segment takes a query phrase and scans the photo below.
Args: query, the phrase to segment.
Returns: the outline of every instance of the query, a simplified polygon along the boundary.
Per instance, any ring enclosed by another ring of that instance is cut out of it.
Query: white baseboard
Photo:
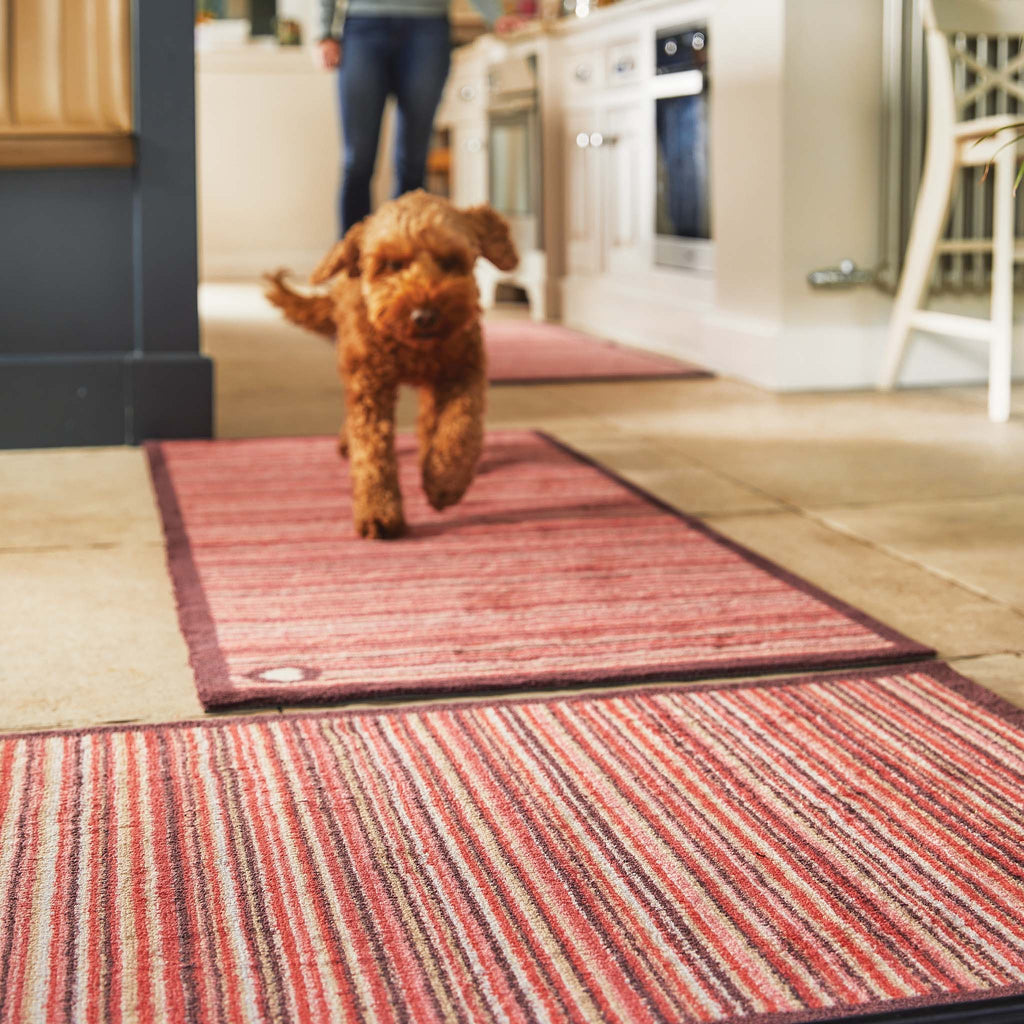
[[[655,298],[633,287],[630,282],[606,278],[565,277],[560,283],[562,320],[567,326],[614,341],[696,363],[705,367],[703,339],[703,321],[708,305],[698,298],[684,296],[669,304],[662,295]]]
[[[229,250],[200,253],[200,279],[210,281],[254,280],[260,278],[264,273],[283,268],[290,270],[298,279],[305,279],[324,256],[326,249],[311,250]]]
[[[740,378],[771,391],[874,389],[882,362],[887,333],[886,324],[773,325],[754,320],[746,321],[710,314],[705,322],[708,353],[704,365],[717,372]],[[985,383],[988,375],[986,346],[969,340],[916,334],[899,381],[900,386],[946,386]],[[1015,344],[1015,363],[1020,377],[1024,368],[1024,331],[1019,331]]]
[[[691,361],[721,375],[735,377],[771,391],[839,390],[874,388],[886,344],[888,299],[878,294],[836,308],[836,322],[779,323],[767,318],[739,316],[718,311],[699,294],[679,294],[670,301],[663,293],[649,296],[627,283],[604,276],[562,278],[563,321],[569,326],[616,341]],[[981,342],[916,334],[900,379],[900,386],[946,386],[987,382],[987,349]],[[1014,360],[1017,378],[1024,376],[1024,327],[1022,323],[1016,333]]]

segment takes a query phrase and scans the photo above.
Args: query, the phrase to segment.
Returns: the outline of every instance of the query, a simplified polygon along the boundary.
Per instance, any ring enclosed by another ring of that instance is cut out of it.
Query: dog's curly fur
[[[481,255],[506,271],[519,261],[505,220],[486,204],[460,211],[443,199],[417,190],[381,206],[377,212],[351,228],[314,270],[310,283],[329,286],[325,294],[303,294],[288,286],[284,271],[267,277],[266,297],[297,325],[338,338],[338,363],[345,397],[346,417],[338,448],[350,457],[355,528],[365,538],[396,538],[406,531],[394,447],[394,412],[399,384],[414,385],[420,392],[418,431],[422,486],[432,506],[439,510],[458,503],[471,483],[482,447],[486,381],[478,292],[473,273],[475,259]]]

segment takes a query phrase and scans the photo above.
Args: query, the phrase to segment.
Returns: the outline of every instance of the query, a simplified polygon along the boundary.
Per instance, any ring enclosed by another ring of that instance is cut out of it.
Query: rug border
[[[891,665],[857,666],[794,675],[760,676],[740,680],[721,678],[697,682],[674,682],[637,688],[633,684],[577,693],[536,693],[481,697],[469,695],[459,699],[421,699],[415,703],[396,700],[390,703],[322,708],[214,713],[202,717],[158,722],[122,722],[80,727],[0,732],[0,740],[86,735],[111,732],[154,731],[182,728],[226,726],[258,722],[382,715],[410,715],[470,707],[486,708],[560,702],[575,703],[597,700],[616,700],[632,696],[701,693],[769,687],[792,687],[837,681],[854,676],[868,680],[909,673],[924,673],[981,709],[989,712],[1024,733],[1024,709],[959,672],[938,658]]]
[[[163,452],[164,441],[148,441],[145,445],[162,520],[180,627],[188,648],[198,696],[205,709],[299,703],[325,704],[348,700],[372,699],[393,694],[413,700],[426,696],[459,693],[470,696],[476,693],[513,688],[542,688],[697,680],[767,672],[802,672],[896,664],[935,657],[935,649],[919,643],[736,542],[628,480],[558,438],[540,430],[514,429],[491,432],[530,435],[604,476],[653,507],[668,514],[791,587],[810,596],[875,633],[887,646],[870,648],[853,657],[840,652],[798,659],[786,654],[694,666],[692,662],[611,673],[605,670],[565,669],[540,676],[513,672],[500,676],[465,676],[453,681],[450,677],[421,680],[414,688],[405,683],[376,685],[368,681],[342,692],[318,686],[297,686],[282,694],[278,685],[268,686],[272,696],[252,692],[258,684],[240,692],[231,682],[229,668],[217,642],[216,626],[200,582],[174,488]],[[321,439],[321,434],[306,437],[222,439],[215,443],[242,444],[257,441]],[[207,440],[171,443],[210,444]]]
[[[553,385],[566,384],[614,383],[675,380],[696,380],[715,379],[716,375],[712,371],[696,368],[692,370],[666,371],[658,371],[646,373],[581,376],[535,377],[504,377],[488,378],[488,384],[496,386]]]
[[[186,645],[198,696],[205,709],[210,708],[207,703],[208,679],[230,680],[229,668],[219,644],[215,621],[199,576],[177,497],[160,441],[151,439],[144,444],[163,532],[168,570],[171,577],[180,630]]]
[[[780,1012],[770,1012],[752,1016],[723,1018],[715,1024],[830,1024],[834,1022],[863,1020],[865,1024],[933,1024],[956,1024],[956,1016],[938,1020],[935,1016],[936,1011],[948,1010],[953,1013],[972,1013],[971,1018],[963,1024],[983,1024],[986,1019],[975,1016],[977,1012],[1006,1010],[1024,1008],[1024,982],[989,990],[998,993],[979,999],[977,992],[951,994],[945,997],[920,996],[876,1002],[859,1007],[838,1008],[833,1010],[803,1010]]]
[[[153,723],[121,723],[70,729],[0,733],[0,742],[127,732],[147,733],[200,727],[205,728],[228,727],[245,724],[345,718],[370,715],[409,715],[456,708],[472,708],[523,704],[618,699],[650,694],[702,692],[781,686],[807,685],[854,675],[875,680],[894,669],[898,673],[921,672],[1024,732],[1024,710],[939,661],[926,661],[910,665],[866,668],[853,667],[849,672],[761,678],[738,681],[718,680],[700,684],[675,684],[639,690],[632,686],[586,694],[533,695],[517,697],[423,703],[416,705],[400,704],[390,707],[347,707],[330,710],[211,716],[200,719]],[[832,1022],[865,1020],[865,1024],[955,1024],[956,1016],[937,1018],[934,1011],[972,1013],[971,1021],[980,1024],[990,1019],[987,1013],[1000,1014],[1024,1008],[1024,982],[989,990],[980,999],[978,991],[874,1001],[857,1007],[799,1010],[724,1018],[719,1024],[828,1024]]]

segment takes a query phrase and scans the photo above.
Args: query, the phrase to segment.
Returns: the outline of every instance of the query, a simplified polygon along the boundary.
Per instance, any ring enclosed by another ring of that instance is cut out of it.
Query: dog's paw
[[[452,506],[459,502],[463,495],[463,491],[453,490],[448,490],[441,488],[435,488],[426,492],[429,503],[435,510],[440,511]]]
[[[468,482],[460,483],[433,478],[427,473],[423,482],[424,490],[430,504],[435,510],[440,511],[457,504],[463,497],[468,487]]]
[[[364,518],[357,518],[355,522],[357,534],[366,539],[378,539],[385,540],[396,539],[404,535],[408,530],[403,518],[393,519],[369,516]]]
[[[458,503],[465,494],[473,479],[472,470],[465,466],[445,465],[438,460],[428,457],[422,464],[422,486],[430,504],[434,509],[440,511]]]

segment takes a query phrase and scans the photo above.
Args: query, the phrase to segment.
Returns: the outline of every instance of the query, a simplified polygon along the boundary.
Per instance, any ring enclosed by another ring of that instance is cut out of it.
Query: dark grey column
[[[195,129],[192,4],[136,0],[133,16],[135,74],[134,112],[138,159],[134,169],[61,169],[0,171],[0,447],[137,443],[150,437],[210,437],[212,425],[212,366],[199,352],[197,300]]]

